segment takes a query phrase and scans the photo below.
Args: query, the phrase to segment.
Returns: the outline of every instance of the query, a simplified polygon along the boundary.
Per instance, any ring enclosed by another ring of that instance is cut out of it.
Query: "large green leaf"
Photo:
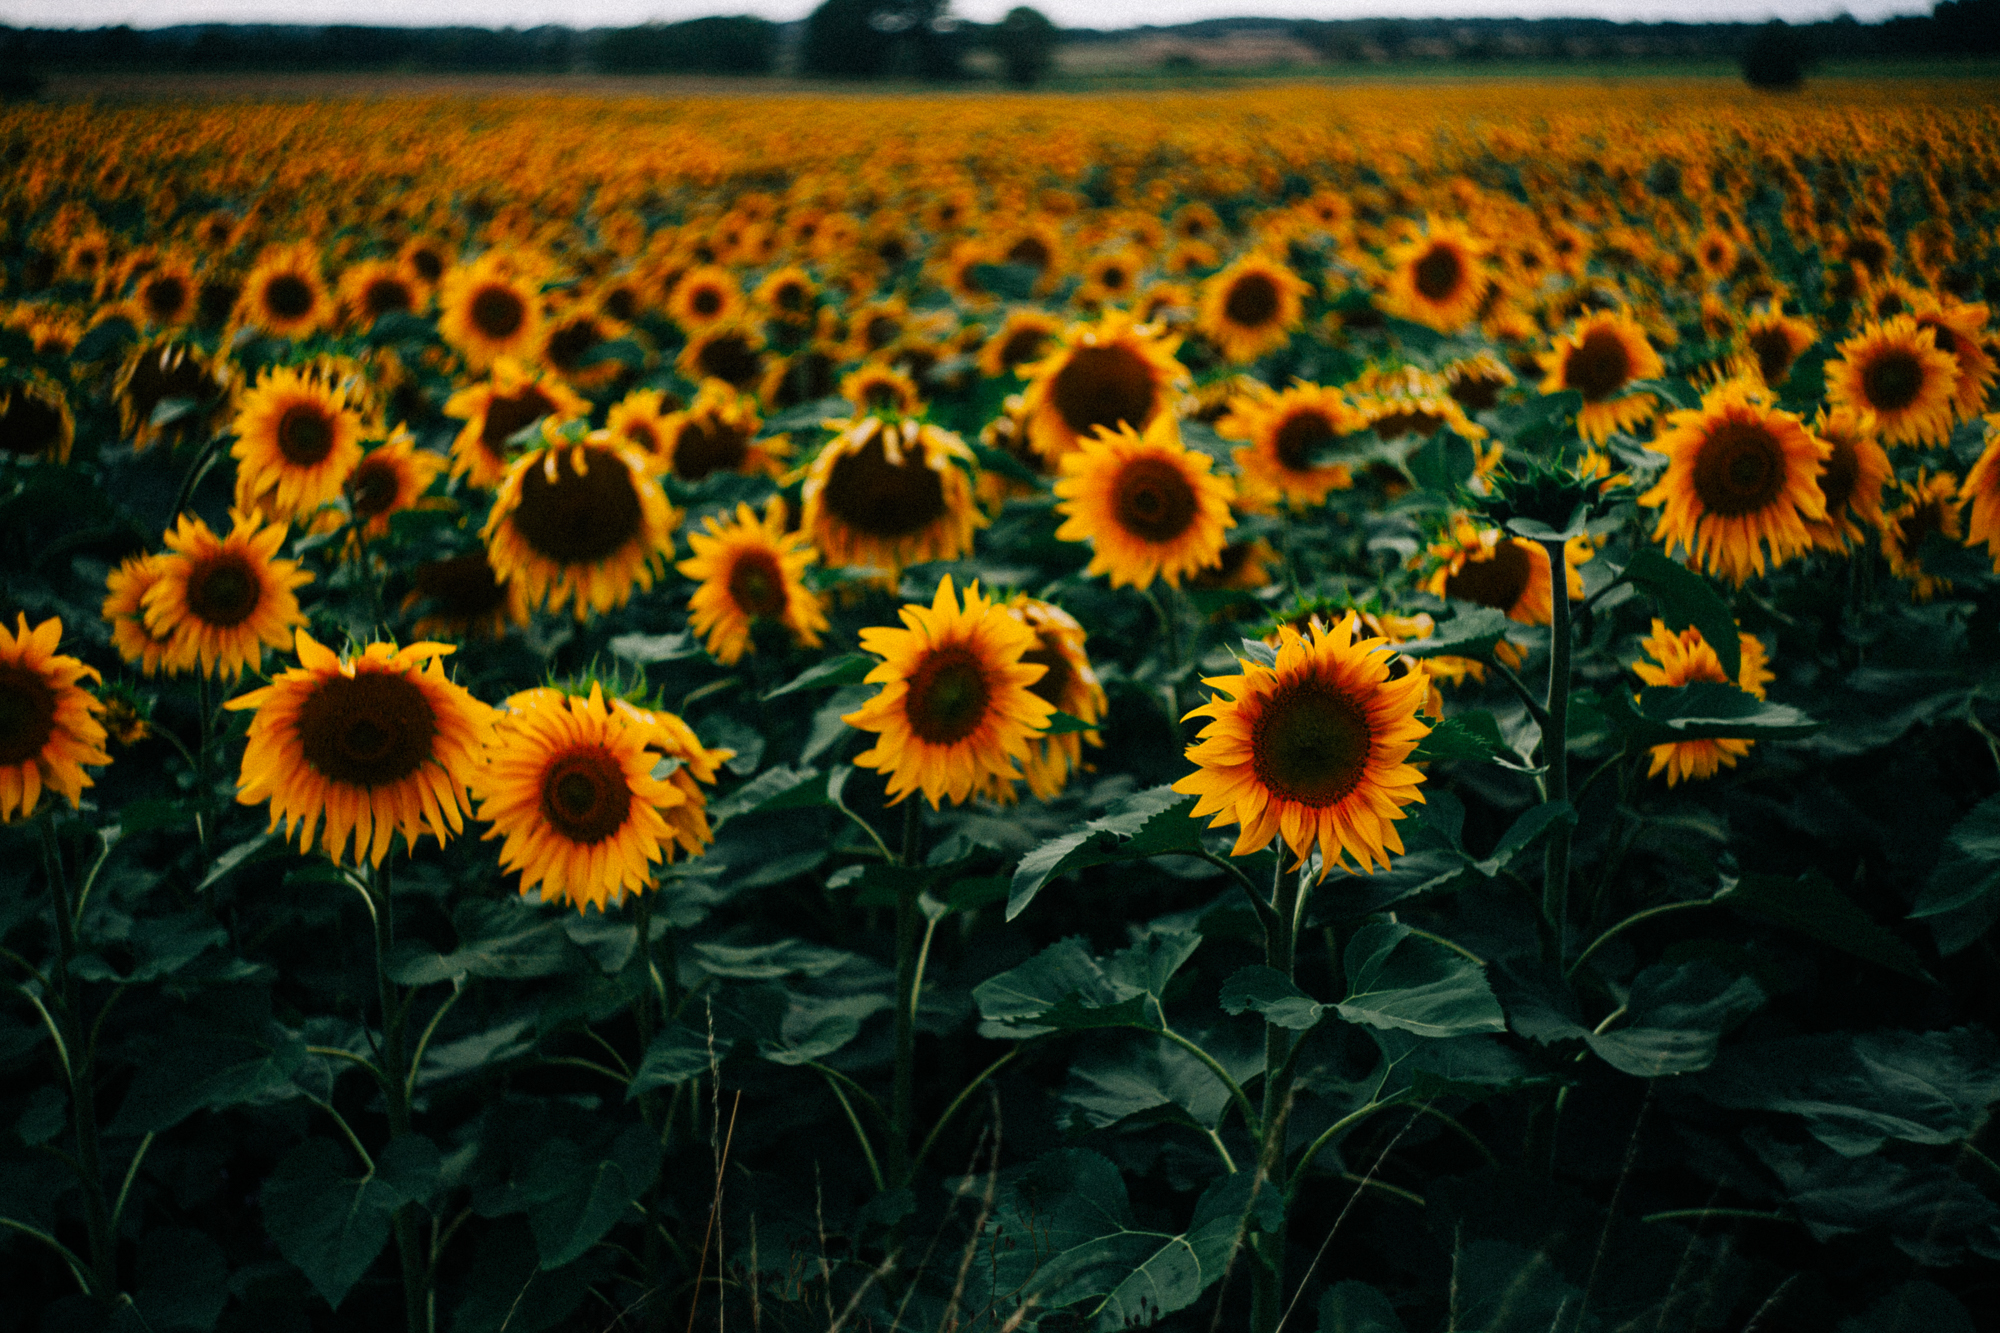
[[[732,1037],[716,1034],[711,1042],[710,1035],[675,1021],[655,1036],[627,1088],[627,1100],[658,1087],[676,1085],[708,1074],[712,1065],[726,1058],[735,1043]]]
[[[1728,680],[1736,681],[1740,673],[1740,643],[1738,627],[1727,605],[1706,578],[1649,547],[1639,551],[1621,572],[1620,579],[1641,586],[1652,598],[1668,628],[1677,632],[1692,626],[1699,629],[1704,640],[1713,648]]]
[[[577,958],[558,918],[521,900],[473,898],[462,902],[452,915],[460,946],[446,955],[413,943],[398,948],[389,959],[391,978],[405,985],[424,985],[467,975],[494,978],[527,978],[545,976],[563,971]]]
[[[816,664],[788,682],[766,693],[762,698],[767,702],[798,691],[860,684],[881,662],[870,654],[856,652],[841,655]]]
[[[1350,1280],[1337,1283],[1324,1294],[1320,1302],[1318,1333],[1405,1333],[1404,1325],[1385,1296],[1363,1282]]]
[[[1653,686],[1642,689],[1636,703],[1621,690],[1613,690],[1607,697],[1612,723],[1625,733],[1630,746],[1651,746],[1697,739],[1739,739],[1794,740],[1812,735],[1821,724],[1794,707],[1764,701],[1736,686],[1717,682],[1698,682],[1681,687]]]
[[[374,1170],[350,1176],[350,1150],[326,1138],[309,1138],[280,1162],[263,1186],[260,1198],[266,1226],[282,1255],[301,1270],[320,1295],[336,1309],[383,1248],[390,1231],[394,1210],[429,1195],[439,1167],[438,1152],[428,1140],[412,1135],[397,1138],[378,1158]]]
[[[1327,1011],[1327,1006],[1313,1000],[1291,980],[1276,970],[1264,965],[1251,965],[1238,970],[1222,987],[1219,998],[1222,1008],[1231,1015],[1251,1011],[1261,1014],[1271,1024],[1297,1031],[1307,1030],[1316,1025]]]
[[[1172,853],[1191,854],[1200,852],[1199,827],[1188,815],[1198,798],[1177,793],[1165,785],[1134,794],[1108,815],[1088,822],[1082,828],[1046,842],[1024,856],[1016,869],[1005,917],[1011,921],[1021,913],[1048,882],[1067,871],[1116,860]]]
[[[1715,899],[1749,919],[1796,930],[1835,948],[1918,980],[1932,980],[1914,949],[1874,921],[1817,869],[1796,878],[1750,874],[1726,883]]]
[[[1764,1001],[1764,994],[1755,981],[1701,961],[1648,967],[1635,979],[1626,1005],[1627,1017],[1623,1024],[1602,1032],[1579,1033],[1596,1053],[1615,1068],[1633,1076],[1647,1078],[1694,1072],[1708,1066],[1716,1057],[1721,1037],[1745,1021]]]
[[[211,1110],[298,1097],[293,1078],[307,1061],[306,1042],[270,1019],[257,1026],[187,1019],[168,1027],[164,1038],[149,1047],[109,1129],[116,1134],[140,1134],[167,1130],[201,1109]]]
[[[1980,802],[1949,831],[1939,861],[1919,894],[1911,915],[1918,918],[1948,918],[1931,922],[1941,952],[1949,954],[1964,948],[1982,934],[2000,908],[2000,794]],[[1978,930],[1952,929],[1964,917],[1979,923]]]
[[[1140,1027],[1157,1031],[1156,1005],[1168,982],[1200,944],[1200,935],[1185,931],[1158,931],[1106,959],[1094,958],[1082,937],[1070,937],[1051,945],[1017,968],[984,981],[972,991],[983,1019],[982,1035],[1021,1038],[1058,1030],[1073,1031],[1114,1027]]]
[[[660,1147],[657,1134],[639,1123],[625,1127],[602,1153],[593,1153],[568,1138],[554,1137],[543,1144],[521,1188],[542,1269],[553,1270],[582,1257],[627,1214],[633,1201],[649,1186],[659,1169]]]
[[[1424,1037],[1439,1038],[1505,1030],[1504,1016],[1481,967],[1459,953],[1413,933],[1409,926],[1373,921],[1357,931],[1343,955],[1350,993],[1335,1009],[1344,1019],[1373,1027],[1399,1029]]]
[[[138,1248],[133,1303],[148,1329],[163,1333],[205,1333],[213,1328],[229,1299],[228,1264],[222,1247],[206,1233],[180,1227],[155,1227],[148,1230]]]
[[[1429,638],[1408,641],[1398,644],[1396,650],[1400,654],[1421,658],[1445,655],[1475,657],[1485,656],[1517,626],[1501,610],[1458,601],[1454,616],[1438,624]]]

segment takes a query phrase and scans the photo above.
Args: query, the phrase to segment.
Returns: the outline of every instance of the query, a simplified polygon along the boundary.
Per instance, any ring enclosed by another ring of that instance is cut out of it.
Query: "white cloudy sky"
[[[687,18],[716,13],[754,13],[780,20],[803,17],[818,0],[309,0],[5,0],[0,0],[0,22],[34,27],[86,27],[122,23],[148,27],[191,22],[259,22],[493,26],[556,23],[587,27]],[[1687,0],[1027,0],[1063,25],[1112,28],[1244,15],[1309,18],[1585,16],[1634,20],[1755,20],[1775,16],[1797,21],[1822,18],[1844,10],[1864,19],[1930,10],[1927,0]],[[992,20],[1021,0],[954,0],[953,12],[975,20]]]

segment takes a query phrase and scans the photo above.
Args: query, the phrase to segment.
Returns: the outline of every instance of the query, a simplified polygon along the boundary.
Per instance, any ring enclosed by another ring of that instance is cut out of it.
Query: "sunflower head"
[[[1584,400],[1577,422],[1578,432],[1591,443],[1602,444],[1613,430],[1630,430],[1653,415],[1655,401],[1650,393],[1629,390],[1634,381],[1656,379],[1664,373],[1664,365],[1638,322],[1623,311],[1600,311],[1582,316],[1540,361],[1546,375],[1540,386],[1543,394],[1575,390]]]
[[[114,382],[122,432],[140,450],[163,438],[171,443],[207,440],[217,417],[225,409],[231,388],[226,363],[216,364],[193,343],[160,338],[140,344],[127,356]],[[174,399],[186,409],[162,415],[160,408]]]
[[[1892,498],[1886,501],[1880,545],[1894,575],[1909,582],[1912,599],[1922,603],[1953,586],[1950,581],[1925,569],[1922,560],[1922,548],[1933,535],[1954,543],[1964,540],[1958,478],[1948,471],[1919,469],[1913,479],[1896,481]]]
[[[1768,668],[1768,656],[1760,639],[1739,631],[1740,661],[1737,681],[1730,681],[1714,648],[1705,641],[1699,629],[1691,626],[1675,633],[1657,618],[1642,645],[1653,661],[1638,661],[1631,668],[1646,685],[1676,687],[1698,682],[1733,684],[1761,699],[1774,675]],[[1712,778],[1722,767],[1733,767],[1756,743],[1750,739],[1716,738],[1671,743],[1651,747],[1649,777],[1666,772],[1669,788],[1681,781]]]
[[[707,326],[691,337],[676,361],[676,367],[685,378],[697,381],[720,380],[740,391],[748,391],[757,386],[766,371],[765,342],[764,336],[748,323],[734,320]]]
[[[1250,253],[1202,283],[1197,329],[1213,343],[1231,364],[1248,364],[1267,352],[1285,344],[1301,321],[1304,298],[1313,288],[1276,259]]]
[[[83,767],[108,764],[105,728],[99,718],[105,706],[82,686],[83,679],[99,680],[97,672],[76,658],[56,653],[62,634],[62,621],[53,617],[30,629],[25,614],[20,614],[14,631],[0,624],[0,824],[33,816],[46,789],[63,795],[74,809],[80,802],[81,790],[94,783]]]
[[[1055,460],[1100,429],[1115,429],[1123,424],[1143,433],[1162,417],[1172,417],[1175,399],[1191,380],[1188,371],[1173,358],[1180,339],[1159,336],[1152,326],[1134,324],[1130,316],[1114,310],[1097,323],[1070,325],[1057,349],[1036,362],[1017,367],[1017,373],[1030,380],[1024,396],[1031,442],[1038,451]]]
[[[453,443],[451,476],[465,475],[474,486],[490,488],[499,484],[524,443],[524,432],[541,421],[565,422],[588,416],[590,405],[559,379],[505,358],[495,364],[490,380],[459,390],[445,403],[444,414],[465,421]]]
[[[828,624],[819,599],[803,582],[804,569],[818,558],[803,532],[786,532],[784,499],[773,496],[760,521],[747,504],[738,504],[734,523],[722,523],[715,515],[705,519],[705,531],[690,531],[689,544],[695,555],[675,566],[681,574],[700,583],[689,600],[690,622],[694,632],[706,636],[708,649],[723,665],[733,665],[751,650],[751,626],[760,619],[782,625],[800,646],[817,647]]]
[[[526,626],[530,609],[519,585],[497,575],[484,549],[426,562],[413,570],[412,589],[404,601],[403,610],[419,612],[412,631],[424,639],[502,638],[510,626]]]
[[[1948,442],[1953,423],[1954,396],[1959,375],[1958,361],[1937,346],[1935,327],[1922,326],[1906,315],[1868,326],[1838,346],[1839,357],[1826,365],[1828,406],[1849,409],[1886,444],[1937,446]]]
[[[671,532],[677,518],[644,456],[600,431],[579,442],[556,436],[508,467],[483,532],[495,578],[518,585],[530,604],[557,610],[570,603],[578,620],[625,605],[636,589],[651,589],[656,568],[671,549]]]
[[[333,313],[334,303],[321,278],[319,256],[309,245],[285,245],[267,248],[243,285],[237,312],[245,324],[277,337],[299,339],[319,328]]]
[[[57,464],[68,462],[75,436],[74,416],[62,387],[53,380],[39,374],[27,380],[0,385],[0,453],[19,459],[34,458]]]
[[[1274,393],[1253,380],[1250,389],[1231,397],[1216,429],[1224,438],[1248,441],[1232,452],[1244,498],[1252,504],[1275,498],[1298,510],[1323,504],[1329,491],[1349,489],[1354,483],[1349,463],[1321,457],[1335,442],[1367,428],[1366,420],[1339,390],[1296,380],[1291,388]]]
[[[1829,447],[1818,480],[1826,506],[1825,520],[1809,523],[1815,547],[1842,552],[1864,537],[1863,527],[1880,528],[1882,521],[1882,497],[1885,486],[1893,475],[1893,466],[1886,452],[1849,408],[1821,409],[1810,430]]]
[[[661,418],[658,428],[657,468],[690,485],[718,472],[776,476],[781,467],[780,460],[791,451],[788,436],[756,439],[761,423],[755,398],[720,379],[704,380],[692,405]]]
[[[343,490],[352,521],[360,527],[363,539],[376,539],[388,535],[392,514],[416,507],[448,462],[444,457],[428,449],[418,448],[409,430],[400,427],[387,438],[364,454],[345,480]]]
[[[1225,530],[1236,524],[1228,509],[1235,493],[1230,479],[1213,474],[1210,456],[1186,448],[1172,419],[1163,417],[1142,435],[1128,426],[1104,430],[1061,458],[1062,476],[1054,486],[1058,511],[1067,518],[1056,534],[1062,540],[1091,542],[1095,551],[1086,573],[1107,575],[1113,587],[1129,584],[1144,589],[1159,577],[1177,588],[1183,578],[1218,561],[1226,540]]]
[[[1969,508],[1965,541],[1969,546],[1984,543],[2000,569],[2000,413],[1985,416],[1986,442],[1981,455],[1966,475],[1960,493]]]
[[[972,474],[978,469],[973,454],[958,436],[920,419],[868,415],[832,423],[838,433],[823,446],[805,473],[801,526],[832,567],[873,567],[893,573],[909,565],[958,558],[971,549],[974,531],[988,521],[973,502]]]
[[[362,455],[361,440],[366,426],[354,399],[356,377],[335,372],[320,373],[323,368],[269,368],[243,393],[231,428],[236,438],[231,454],[237,459],[239,496],[277,521],[298,522],[336,499]]]
[[[233,680],[261,664],[264,648],[285,646],[295,626],[305,624],[294,591],[314,577],[296,562],[275,557],[288,532],[285,523],[266,524],[260,514],[237,511],[230,532],[218,536],[201,519],[183,514],[164,538],[168,551],[140,599],[144,631],[151,638],[168,642],[162,665],[170,671],[200,670],[202,674]]]
[[[1387,258],[1391,267],[1383,307],[1392,314],[1449,334],[1457,332],[1475,317],[1491,280],[1484,261],[1490,247],[1460,224],[1431,217],[1424,232],[1391,249]]]

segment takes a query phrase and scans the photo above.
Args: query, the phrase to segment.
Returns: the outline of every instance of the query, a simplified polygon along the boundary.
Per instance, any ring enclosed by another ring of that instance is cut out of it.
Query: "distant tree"
[[[1744,50],[1741,65],[1743,76],[1752,87],[1777,90],[1795,88],[1803,82],[1808,54],[1802,37],[1781,19],[1773,19],[1758,29]]]
[[[2000,0],[1942,0],[1933,7],[1932,17],[1938,49],[1949,52],[1990,54],[2000,50]]]
[[[625,73],[769,74],[775,65],[778,37],[777,25],[765,19],[749,16],[701,18],[673,24],[654,24],[608,31],[599,36],[594,61],[603,71]]]
[[[1007,81],[1017,86],[1028,87],[1040,81],[1053,65],[1055,48],[1059,39],[1056,27],[1045,15],[1030,7],[1019,6],[1010,10],[990,34],[989,43],[1001,58]]]
[[[956,21],[946,14],[947,0],[826,0],[808,16],[801,52],[801,72],[845,78],[869,78],[900,75],[930,79],[946,79],[958,76],[961,40]]]

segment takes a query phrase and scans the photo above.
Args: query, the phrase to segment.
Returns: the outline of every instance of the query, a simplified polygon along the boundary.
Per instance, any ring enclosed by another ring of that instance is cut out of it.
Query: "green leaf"
[[[1726,971],[1706,961],[1648,967],[1635,979],[1627,1002],[1628,1022],[1605,1032],[1580,1033],[1593,1051],[1619,1071],[1644,1079],[1703,1070],[1715,1059],[1721,1037],[1745,1021],[1764,1001],[1764,994],[1755,981]]]
[[[287,849],[274,832],[266,832],[234,845],[219,854],[210,869],[197,886],[198,891],[208,889],[238,867],[264,854],[281,855]],[[267,852],[274,842],[278,844],[275,850]]]
[[[1500,610],[1456,601],[1454,615],[1437,625],[1431,637],[1398,643],[1395,650],[1400,654],[1420,658],[1444,655],[1475,657],[1486,656],[1516,625]]]
[[[703,651],[687,632],[652,635],[635,633],[617,636],[611,639],[608,646],[613,655],[624,660],[644,665],[702,657]]]
[[[1850,954],[1918,980],[1933,981],[1914,949],[1876,923],[1816,868],[1797,878],[1750,874],[1725,884],[1715,899],[1751,919],[1797,931]]]
[[[711,1053],[709,1035],[676,1021],[654,1037],[627,1088],[627,1101],[657,1087],[677,1085],[708,1074],[712,1064],[718,1064],[727,1057],[734,1044],[733,1038],[715,1034]]]
[[[1057,710],[1051,716],[1047,725],[1041,734],[1050,736],[1085,732],[1095,730],[1099,724],[1087,722],[1068,713]]]
[[[1652,597],[1667,627],[1677,632],[1694,625],[1714,651],[1728,680],[1736,682],[1740,673],[1740,641],[1738,628],[1728,606],[1705,577],[1649,547],[1641,550],[1626,566],[1619,577],[1642,588]]]
[[[1325,1293],[1320,1303],[1318,1333],[1405,1333],[1405,1328],[1388,1299],[1370,1285],[1357,1281],[1341,1281]]]
[[[1680,687],[1653,686],[1642,689],[1636,703],[1622,690],[1615,689],[1607,696],[1612,723],[1625,733],[1629,746],[1651,746],[1697,739],[1733,738],[1738,739],[1793,740],[1812,735],[1821,724],[1794,707],[1763,701],[1731,684],[1703,681]]]
[[[1497,725],[1490,713],[1479,712],[1440,719],[1423,718],[1432,728],[1409,756],[1409,762],[1442,761],[1490,762],[1506,752],[1500,740]]]
[[[177,1227],[155,1227],[148,1230],[138,1248],[133,1305],[143,1317],[146,1328],[157,1333],[205,1333],[214,1328],[230,1296],[228,1264],[220,1244],[203,1232]]]
[[[1492,855],[1473,864],[1481,873],[1491,877],[1499,875],[1516,857],[1552,826],[1560,822],[1574,825],[1577,821],[1576,811],[1565,801],[1544,801],[1528,809],[1512,823],[1497,845]]]
[[[202,406],[196,400],[178,397],[168,397],[162,399],[156,404],[147,424],[152,428],[156,429],[173,423],[196,412]]]
[[[1128,1039],[1092,1046],[1073,1063],[1061,1099],[1075,1111],[1072,1129],[1104,1128],[1135,1117],[1170,1120],[1206,1129],[1217,1128],[1226,1115],[1232,1096],[1210,1067],[1182,1046],[1154,1036],[1135,1034]],[[1240,1084],[1262,1071],[1262,1047],[1245,1042],[1240,1049],[1209,1050]]]
[[[808,767],[789,767],[781,765],[768,770],[732,792],[711,806],[709,811],[711,827],[717,827],[731,819],[745,814],[826,804],[825,770]]]
[[[592,347],[579,358],[577,364],[579,368],[587,368],[601,364],[613,362],[635,368],[643,367],[646,360],[646,353],[639,343],[629,338],[617,338],[603,341]]]
[[[375,1170],[350,1177],[348,1149],[330,1139],[311,1137],[285,1157],[264,1182],[260,1194],[266,1228],[282,1255],[302,1272],[320,1296],[336,1309],[381,1251],[389,1236],[393,1211],[406,1201],[401,1193]]]
[[[1241,968],[1224,983],[1218,1000],[1226,1013],[1237,1014],[1252,1011],[1259,1013],[1271,1024],[1296,1031],[1308,1030],[1318,1024],[1328,1007],[1310,999],[1293,981],[1274,969],[1262,964]]]
[[[528,1203],[528,1217],[543,1271],[554,1270],[583,1256],[627,1214],[634,1200],[651,1184],[659,1169],[660,1149],[657,1135],[642,1124],[632,1124],[619,1133],[606,1154],[596,1158],[568,1138],[552,1138],[543,1145],[524,1182],[523,1191]]]
[[[774,943],[746,946],[737,946],[714,942],[698,942],[689,949],[694,961],[704,972],[714,977],[741,980],[772,980],[793,975],[822,977],[855,960],[851,953],[794,939],[785,939]]]
[[[167,1130],[196,1112],[298,1097],[293,1078],[308,1058],[304,1041],[273,1021],[232,1029],[219,1022],[189,1020],[168,1029],[143,1059],[110,1128],[110,1133],[134,1135]]]
[[[1351,992],[1335,1009],[1344,1019],[1373,1027],[1399,1029],[1426,1037],[1438,1038],[1505,1030],[1504,1016],[1482,969],[1464,956],[1413,933],[1408,926],[1373,921],[1357,931],[1343,955]]]
[[[536,1042],[535,1019],[523,1016],[450,1042],[435,1042],[427,1049],[416,1085],[422,1089],[444,1080],[473,1073],[519,1058],[533,1049]]]
[[[791,995],[778,1037],[759,1040],[759,1052],[765,1059],[779,1065],[796,1066],[820,1060],[848,1045],[859,1035],[863,1020],[894,1004],[887,995],[876,993],[830,998]]]
[[[1175,853],[1198,854],[1201,849],[1199,827],[1188,815],[1198,798],[1181,794],[1164,785],[1129,796],[1113,813],[1088,822],[1080,829],[1041,844],[1022,858],[1015,872],[1006,913],[1009,922],[1019,915],[1050,880],[1067,871],[1134,857]]]
[[[841,655],[816,664],[788,682],[762,696],[766,702],[802,690],[858,685],[880,664],[872,655],[856,652]]]
[[[1042,269],[1032,265],[1016,263],[976,264],[970,268],[968,276],[977,289],[1005,301],[1024,302],[1034,299],[1036,288],[1041,279]]]
[[[90,328],[77,342],[70,354],[72,361],[89,362],[107,359],[119,353],[137,337],[137,330],[131,322],[121,317],[112,317]]]
[[[1955,825],[1945,837],[1942,855],[1923,888],[1910,915],[1914,918],[1930,918],[1978,904],[2000,894],[2000,794],[1986,798]],[[1958,948],[1970,942],[1958,941]]]
[[[1837,1327],[1834,1333],[1976,1333],[1973,1318],[1959,1299],[1944,1288],[1928,1282],[1909,1281],[1898,1285],[1872,1304],[1864,1313],[1844,1320]]]
[[[973,998],[985,1020],[982,1036],[1028,1037],[1051,1031],[1130,1026],[1152,1029],[1145,1012],[1149,998],[1157,1000],[1169,981],[1199,945],[1200,937],[1190,932],[1162,930],[1104,961],[1092,956],[1082,937],[1070,937],[1051,945],[1020,966],[984,982],[974,989]]]
[[[551,975],[565,970],[574,955],[558,919],[518,900],[467,899],[452,915],[461,945],[447,956],[416,946],[391,952],[389,969],[392,980],[408,985],[424,985],[464,976],[518,979]]]
[[[1460,489],[1474,474],[1476,458],[1472,445],[1452,430],[1442,429],[1407,457],[1405,466],[1413,479],[1424,490],[1448,499],[1457,495]]]
[[[168,917],[136,919],[109,913],[99,920],[91,942],[97,951],[115,943],[130,960],[129,969],[121,974],[99,951],[87,954],[74,960],[71,973],[81,980],[135,984],[153,981],[175,974],[215,945],[227,945],[228,935],[209,913],[196,911]]]

